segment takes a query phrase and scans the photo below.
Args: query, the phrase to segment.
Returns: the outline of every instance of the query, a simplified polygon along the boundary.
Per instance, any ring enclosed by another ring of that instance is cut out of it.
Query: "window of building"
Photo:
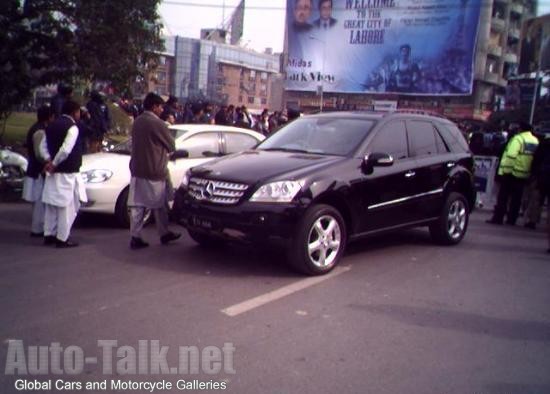
[[[255,100],[255,97],[253,96],[249,96],[248,99],[248,103],[250,104],[254,104]]]
[[[251,81],[255,81],[256,77],[256,71],[254,70],[250,70],[249,79]]]
[[[263,105],[267,105],[267,98],[261,98],[261,104]]]
[[[260,77],[261,80],[263,81],[267,80],[268,76],[267,72],[261,72]]]
[[[241,95],[239,95],[238,99],[239,103],[242,103],[243,101],[243,96]]]

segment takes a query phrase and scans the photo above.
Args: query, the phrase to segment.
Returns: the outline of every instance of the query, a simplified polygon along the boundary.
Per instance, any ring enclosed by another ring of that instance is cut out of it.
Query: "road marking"
[[[282,298],[315,285],[339,275],[350,270],[352,268],[348,266],[336,267],[332,272],[327,275],[307,278],[290,284],[280,288],[242,302],[228,307],[221,310],[221,312],[231,317],[233,317]]]

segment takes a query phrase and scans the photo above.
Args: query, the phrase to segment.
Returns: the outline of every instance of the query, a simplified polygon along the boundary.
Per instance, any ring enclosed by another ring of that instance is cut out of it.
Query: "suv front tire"
[[[320,275],[325,274],[332,270],[338,263],[344,252],[347,240],[347,233],[345,223],[339,212],[331,206],[322,204],[317,204],[308,209],[299,224],[288,251],[289,262],[298,270],[308,275]]]

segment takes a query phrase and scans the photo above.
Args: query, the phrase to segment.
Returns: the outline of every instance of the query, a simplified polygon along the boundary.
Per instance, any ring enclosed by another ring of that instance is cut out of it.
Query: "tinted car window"
[[[189,152],[189,158],[196,158],[218,156],[220,152],[219,149],[219,134],[216,132],[208,132],[194,135],[184,141],[181,147]]]
[[[372,127],[373,121],[369,120],[352,118],[306,118],[308,117],[295,120],[272,135],[259,145],[257,149],[266,150],[285,150],[332,155],[346,156],[355,151],[361,142],[365,139]]]
[[[377,133],[373,140],[369,145],[368,153],[386,153],[391,155],[396,160],[403,159],[408,157],[407,136],[405,125],[403,121],[396,121],[390,123]]]
[[[410,152],[411,156],[423,156],[436,154],[438,151],[435,138],[435,130],[430,122],[420,121],[407,121],[407,126]]]
[[[239,152],[251,148],[257,144],[257,140],[253,137],[247,134],[233,133],[228,132],[224,133],[226,145],[226,152],[227,154]]]
[[[442,132],[443,137],[453,152],[469,152],[470,150],[468,145],[464,137],[460,131],[457,126],[449,122],[444,123],[439,123],[438,127]]]
[[[442,137],[437,129],[434,129],[435,136],[438,153],[447,153],[450,151]]]

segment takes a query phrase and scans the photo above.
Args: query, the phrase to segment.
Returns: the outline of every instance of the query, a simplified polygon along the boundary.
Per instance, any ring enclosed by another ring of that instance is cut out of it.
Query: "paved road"
[[[21,203],[0,203],[0,367],[17,372],[32,368],[27,346],[48,346],[55,342],[64,348],[63,356],[77,356],[76,345],[88,359],[82,369],[69,357],[63,375],[6,376],[0,372],[0,393],[15,393],[15,379],[53,383],[52,392],[101,392],[86,389],[86,382],[166,382],[175,385],[181,380],[225,384],[230,393],[480,393],[499,394],[550,393],[550,257],[545,253],[546,240],[544,232],[486,225],[487,212],[474,213],[466,240],[455,248],[432,246],[426,230],[412,230],[351,245],[340,269],[320,282],[299,276],[283,265],[281,253],[230,247],[217,250],[203,250],[186,237],[174,245],[160,246],[153,227],[146,230],[151,247],[141,251],[128,250],[128,231],[116,228],[108,217],[84,216],[72,233],[82,246],[68,250],[51,249],[28,237],[29,206]],[[105,357],[130,375],[104,375]],[[57,380],[77,382],[82,388],[62,391],[54,388]],[[199,359],[179,357],[179,347],[197,347]],[[155,339],[168,353],[144,365],[154,351]],[[113,357],[107,358],[105,342],[99,345],[97,340],[117,340]],[[156,368],[172,370],[184,358],[179,375],[153,374]],[[110,385],[105,392],[146,392],[144,387],[115,391]],[[26,357],[22,362],[17,345],[23,343]],[[46,354],[50,373],[56,361]],[[147,358],[138,341],[146,339]],[[198,367],[199,374],[191,374],[190,366]],[[69,368],[76,368],[77,375],[67,375]],[[143,357],[133,363],[135,351]],[[175,388],[161,392],[183,392]]]

